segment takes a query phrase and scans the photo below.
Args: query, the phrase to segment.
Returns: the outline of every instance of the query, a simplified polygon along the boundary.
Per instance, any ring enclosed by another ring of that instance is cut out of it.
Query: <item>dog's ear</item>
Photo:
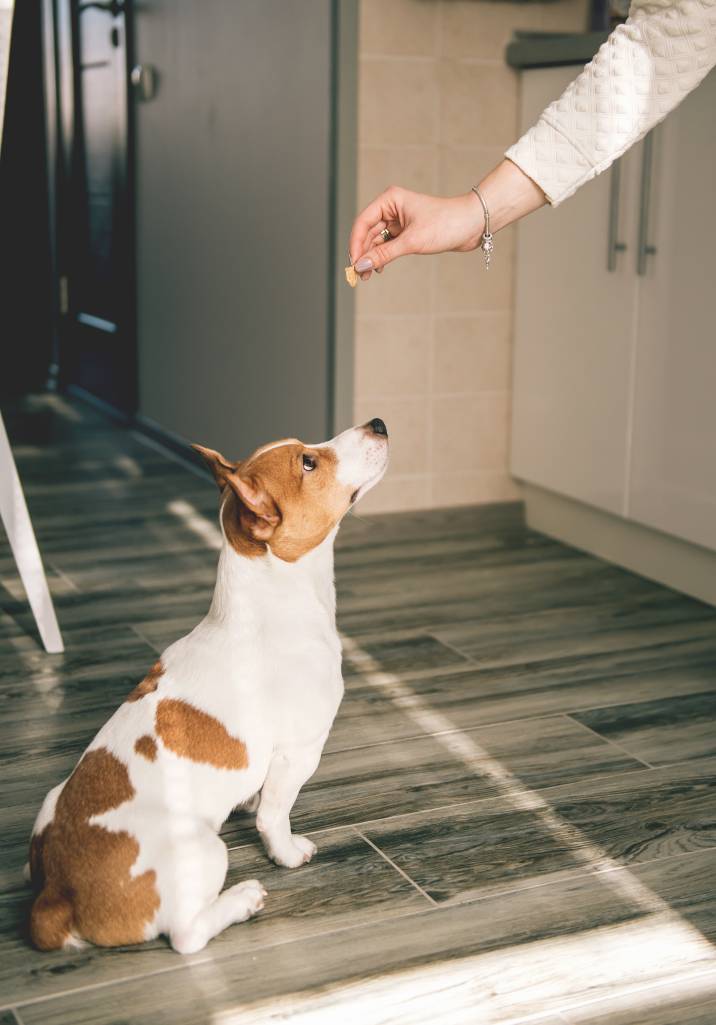
[[[218,452],[210,448],[205,447],[198,444],[192,444],[192,448],[201,455],[211,470],[216,482],[221,490],[227,483],[230,475],[236,472],[238,464],[230,462]]]
[[[280,514],[275,502],[263,486],[257,476],[245,477],[238,472],[233,472],[226,477],[226,481],[241,501],[254,515],[256,520],[251,532],[256,539],[264,541],[269,540],[280,521]]]

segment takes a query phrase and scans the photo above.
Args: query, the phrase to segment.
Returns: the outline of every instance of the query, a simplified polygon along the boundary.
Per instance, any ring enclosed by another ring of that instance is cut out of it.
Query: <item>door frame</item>
[[[117,183],[126,232],[120,260],[121,273],[118,285],[122,315],[121,327],[127,361],[128,395],[121,408],[88,392],[72,380],[66,363],[74,317],[72,278],[76,257],[73,235],[73,215],[77,198],[81,129],[79,125],[78,4],[87,0],[43,0],[43,25],[46,113],[46,126],[53,278],[53,355],[47,386],[75,394],[117,416],[132,419],[138,407],[138,373],[136,293],[135,113],[130,77],[134,56],[133,0],[121,0],[125,25],[126,151],[125,173],[118,176]]]
[[[331,177],[333,182],[331,201],[331,225],[332,237],[329,241],[334,277],[329,315],[328,364],[330,377],[327,386],[328,406],[327,415],[328,429],[334,434],[354,424],[354,397],[355,291],[346,286],[342,270],[348,260],[347,246],[351,228],[357,211],[358,129],[358,86],[359,10],[358,0],[333,0],[332,78],[333,82]]]

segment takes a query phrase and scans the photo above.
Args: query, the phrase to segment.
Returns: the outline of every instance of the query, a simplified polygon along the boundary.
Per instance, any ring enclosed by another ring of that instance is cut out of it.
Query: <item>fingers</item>
[[[361,212],[354,222],[349,241],[349,252],[354,262],[370,247],[370,239],[382,228],[375,228],[380,223],[382,227],[395,225],[396,231],[391,231],[392,235],[400,230],[401,219],[400,212],[405,191],[397,187],[390,187],[380,195]]]
[[[381,272],[383,268],[396,259],[411,252],[409,233],[404,232],[399,236],[373,246],[355,263],[355,268],[363,280],[373,271]]]
[[[382,222],[384,227],[386,219],[384,216],[383,202],[384,192],[360,213],[354,222],[349,241],[349,253],[354,263],[368,247],[368,241],[375,233],[375,226]]]
[[[395,238],[399,236],[402,230],[400,224],[395,221],[386,222],[384,219],[375,224],[368,233],[368,240],[365,249],[369,252],[379,246],[384,246],[391,238]],[[372,271],[368,271],[360,275],[362,280],[368,280]],[[383,267],[375,267],[376,273],[382,273]],[[386,231],[389,233],[387,239],[384,233]]]

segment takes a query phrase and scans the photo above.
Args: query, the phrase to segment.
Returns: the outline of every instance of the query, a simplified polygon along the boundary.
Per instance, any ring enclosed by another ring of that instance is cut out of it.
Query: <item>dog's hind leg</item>
[[[164,843],[158,876],[161,906],[153,935],[161,932],[168,935],[173,948],[183,954],[193,953],[201,949],[215,936],[229,926],[246,920],[262,908],[266,891],[257,880],[249,880],[230,887],[222,892],[228,865],[228,852],[225,844],[209,827],[192,822],[187,830],[171,832],[171,825],[162,835],[171,837],[170,844]]]
[[[263,907],[266,892],[261,884],[256,880],[249,880],[235,885],[219,894],[214,901],[197,913],[190,922],[170,931],[170,943],[177,952],[184,954],[194,953],[204,948],[208,941],[232,924],[243,922],[255,914]]]

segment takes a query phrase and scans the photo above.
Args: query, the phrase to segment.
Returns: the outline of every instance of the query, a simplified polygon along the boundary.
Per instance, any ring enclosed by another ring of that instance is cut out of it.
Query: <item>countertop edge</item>
[[[556,35],[545,34],[542,38],[538,34],[518,36],[509,43],[506,49],[506,61],[509,66],[518,70],[525,70],[534,68],[584,64],[591,60],[599,48],[608,39],[609,33],[604,31]]]

